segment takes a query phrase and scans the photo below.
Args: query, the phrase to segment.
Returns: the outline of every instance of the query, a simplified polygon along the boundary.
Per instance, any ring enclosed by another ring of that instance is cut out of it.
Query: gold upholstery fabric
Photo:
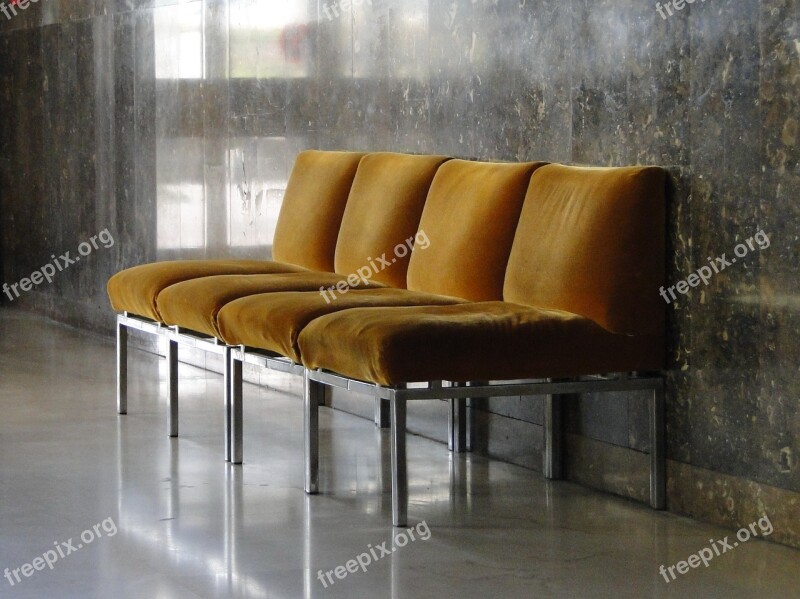
[[[288,182],[273,241],[273,257],[276,261],[298,265],[311,270],[333,272],[335,250],[344,211],[358,165],[364,154],[358,153],[308,150],[298,155]]]
[[[159,295],[157,303],[160,314],[165,324],[179,326],[215,337],[222,338],[217,326],[217,316],[222,307],[235,300],[247,296],[273,292],[296,291],[318,291],[320,287],[328,288],[346,280],[346,277],[332,273],[303,271],[298,273],[258,275],[226,275],[198,278],[167,287]],[[353,290],[370,286],[351,279]],[[382,287],[377,282],[372,287]]]
[[[390,288],[354,291],[331,300],[323,298],[319,292],[298,292],[270,293],[245,297],[227,304],[220,310],[217,320],[222,340],[231,345],[244,345],[274,352],[300,362],[301,358],[297,345],[297,337],[306,325],[318,317],[335,312],[347,311],[357,307],[394,306],[445,305],[459,303],[459,299]],[[331,340],[334,346],[338,341]]]
[[[658,337],[615,335],[583,317],[561,311],[543,310],[506,302],[482,302],[446,306],[374,308],[358,308],[323,316],[308,324],[298,337],[298,348],[305,367],[326,369],[352,378],[385,385],[422,381],[510,380],[524,378],[565,377],[620,371],[658,369],[663,367],[663,344]]]
[[[406,269],[412,251],[406,244],[408,239],[414,240],[425,199],[437,169],[448,158],[439,156],[418,156],[388,153],[377,153],[364,156],[360,161],[344,215],[336,252],[337,275],[318,271],[309,271],[287,276],[220,276],[186,281],[162,290],[157,303],[159,313],[166,324],[175,325],[217,337],[221,336],[216,323],[217,312],[227,303],[245,296],[271,292],[294,291],[317,291],[321,287],[332,287],[350,277],[349,290],[374,286],[381,287],[380,281],[405,288]],[[378,257],[391,262],[387,268],[372,269]],[[297,160],[301,166],[310,159],[305,153]],[[401,245],[405,258],[394,251],[397,245]],[[293,180],[291,187],[297,189],[297,183]],[[364,278],[354,277],[360,273]]]
[[[398,288],[405,288],[408,265],[412,252],[406,244],[407,240],[415,238],[427,195],[437,170],[448,158],[441,156],[415,155],[391,153],[374,153],[367,155],[361,160],[352,186],[339,233],[335,256],[335,272],[345,275],[358,272],[369,273],[373,280]],[[392,265],[384,267],[374,259],[383,256]]]
[[[108,289],[113,308],[214,336],[232,345],[244,345],[284,355],[311,368],[324,368],[353,378],[386,385],[435,380],[464,381],[576,376],[618,371],[659,370],[664,366],[665,310],[658,291],[665,277],[665,171],[655,167],[593,168],[534,163],[516,164],[472,162],[441,157],[308,151],[299,156],[290,179],[275,238],[275,262],[232,260],[163,262],[126,269],[110,279]],[[369,285],[355,275],[380,256],[393,260],[395,247],[424,232],[425,244],[385,269],[372,270]]]
[[[427,249],[413,252],[408,269],[408,289],[463,298],[476,301],[502,299],[503,279],[507,262],[524,197],[532,174],[542,163],[494,163],[451,160],[440,167],[432,184],[422,215],[420,227],[430,241]]]
[[[157,303],[157,299],[162,290],[177,283],[201,277],[225,274],[256,274],[298,272],[305,271],[300,267],[269,261],[243,260],[183,260],[181,261],[167,261],[141,265],[124,270],[111,277],[107,285],[107,290],[113,309],[118,312],[125,312],[162,322]]]
[[[659,295],[659,287],[664,283],[665,255],[665,171],[656,167],[584,168],[552,164],[538,169],[531,179],[506,272],[504,299],[516,303],[571,312],[585,316],[612,332],[630,334],[663,334],[665,316],[664,303]]]

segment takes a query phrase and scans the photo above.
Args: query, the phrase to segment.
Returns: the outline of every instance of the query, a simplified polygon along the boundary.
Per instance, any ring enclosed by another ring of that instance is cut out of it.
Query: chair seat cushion
[[[118,312],[127,312],[157,321],[163,322],[157,306],[158,295],[166,288],[180,282],[207,276],[227,274],[257,274],[299,272],[307,272],[300,267],[273,261],[241,260],[182,260],[160,262],[141,265],[124,270],[111,277],[108,283],[107,289],[113,309]]]
[[[540,309],[507,302],[481,302],[446,306],[354,309],[321,317],[309,324],[299,336],[298,345],[305,366],[312,369],[325,369],[356,379],[386,385],[438,380],[461,381],[567,377],[623,371],[662,369],[664,359],[663,339],[659,337],[635,337],[611,333],[586,318],[566,312]]]
[[[328,314],[359,308],[382,306],[416,306],[457,304],[463,301],[455,298],[392,288],[355,290],[332,299],[323,297],[320,292],[290,292],[253,295],[239,299],[225,305],[218,314],[218,326],[222,340],[231,345],[243,345],[277,353],[300,363],[301,359],[297,344],[297,339],[303,328],[315,319]],[[333,340],[334,347],[338,340]]]
[[[243,297],[265,293],[294,291],[299,292],[318,292],[321,287],[328,288],[342,282],[347,283],[347,277],[332,273],[305,271],[304,272],[280,274],[224,275],[205,277],[182,282],[168,287],[159,294],[157,301],[158,310],[165,324],[178,326],[219,338],[221,334],[217,326],[217,315],[226,304]],[[384,287],[379,283],[365,283],[360,279],[353,285],[347,285],[351,289]]]

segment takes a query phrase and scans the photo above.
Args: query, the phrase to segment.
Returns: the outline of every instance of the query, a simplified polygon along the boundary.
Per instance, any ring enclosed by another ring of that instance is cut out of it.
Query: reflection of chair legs
[[[472,469],[473,467],[473,457],[465,453],[450,452],[449,457],[449,473],[450,477],[449,510],[453,517],[454,521],[461,517],[469,515],[472,509],[472,494],[474,482]]]
[[[379,474],[378,488],[381,494],[381,507],[385,507],[384,502],[387,497],[391,497],[391,482],[392,478],[391,459],[391,436],[390,431],[375,428],[375,432],[376,444],[379,450],[378,476]]]
[[[464,454],[477,451],[476,411],[481,398],[450,398],[449,440],[451,453],[450,458],[450,498],[451,512],[456,515],[470,512],[472,502],[471,487],[472,479],[471,470],[472,464],[471,457]],[[454,387],[482,386],[485,382],[454,383]]]
[[[214,583],[217,589],[227,591],[228,596],[235,596],[242,586],[237,573],[237,566],[240,561],[241,543],[239,537],[242,526],[243,516],[245,512],[244,505],[242,483],[243,476],[242,469],[226,466],[225,471],[224,520],[223,526],[224,530],[223,555],[224,577],[218,576]]]

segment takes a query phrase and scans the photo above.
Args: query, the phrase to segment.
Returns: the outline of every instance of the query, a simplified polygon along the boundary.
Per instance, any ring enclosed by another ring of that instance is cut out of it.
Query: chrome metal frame
[[[319,493],[319,406],[324,403],[325,387],[335,387],[374,398],[376,426],[391,428],[392,514],[394,526],[407,526],[408,485],[406,441],[407,401],[450,400],[448,446],[454,452],[472,451],[475,447],[474,399],[518,395],[546,395],[545,403],[543,468],[546,478],[559,479],[563,474],[562,396],[581,393],[647,390],[653,392],[649,402],[650,472],[650,505],[655,509],[664,509],[666,496],[665,467],[664,383],[662,376],[632,376],[626,373],[558,381],[450,383],[446,381],[428,382],[425,387],[394,386],[388,387],[362,381],[320,370],[309,370],[287,358],[246,348],[229,346],[217,340],[124,313],[117,316],[117,408],[119,414],[128,414],[128,384],[127,356],[128,328],[167,338],[169,417],[169,436],[178,436],[178,345],[187,345],[224,356],[225,444],[226,461],[241,465],[243,457],[243,367],[246,363],[303,377],[305,478],[304,485],[307,494]]]
[[[201,336],[177,327],[169,327],[157,322],[125,313],[117,314],[117,410],[120,415],[128,414],[128,333],[130,329],[167,339],[167,365],[168,373],[167,394],[169,407],[168,430],[169,437],[177,437],[179,433],[178,352],[180,345],[189,346],[222,356],[225,362],[224,375],[225,437],[225,461],[233,461],[232,451],[236,444],[234,440],[237,434],[241,436],[241,426],[233,429],[233,422],[236,412],[231,400],[231,394],[236,376],[231,357],[233,348],[214,338]],[[242,448],[240,436],[238,447]]]
[[[230,461],[234,464],[241,464],[243,460],[243,368],[244,364],[251,364],[263,368],[300,376],[304,375],[305,369],[287,358],[256,351],[238,347],[230,347],[230,369],[233,374],[230,380],[230,389],[229,393],[230,403],[230,416],[232,432],[230,439]]]
[[[117,410],[120,415],[127,415],[128,407],[128,330],[132,329],[159,337],[164,337],[167,341],[168,387],[167,393],[169,409],[168,430],[169,437],[177,437],[179,432],[178,347],[184,345],[223,356],[224,364],[225,460],[237,465],[243,463],[243,407],[242,392],[244,363],[303,377],[305,369],[287,358],[259,352],[241,347],[227,345],[219,339],[204,336],[179,327],[167,326],[151,320],[125,313],[117,314]],[[382,428],[389,428],[389,401],[375,399],[375,424]],[[324,396],[318,399],[323,404]]]
[[[563,442],[559,396],[579,393],[647,390],[653,392],[649,401],[650,469],[650,506],[655,509],[663,509],[665,505],[665,462],[664,385],[662,376],[632,376],[626,373],[604,376],[581,377],[575,380],[552,381],[477,383],[446,386],[441,381],[430,383],[425,388],[385,387],[318,370],[306,371],[305,378],[307,391],[317,385],[337,387],[390,402],[392,474],[392,510],[394,526],[407,526],[408,482],[406,455],[406,418],[408,401],[449,399],[451,403],[450,446],[454,452],[464,446],[465,400],[474,397],[482,398],[524,395],[546,395],[545,410],[545,475],[549,478],[559,478],[562,474]],[[318,451],[318,440],[313,440],[314,432],[310,430],[307,434],[306,453]],[[312,456],[305,464],[316,463],[319,456]]]

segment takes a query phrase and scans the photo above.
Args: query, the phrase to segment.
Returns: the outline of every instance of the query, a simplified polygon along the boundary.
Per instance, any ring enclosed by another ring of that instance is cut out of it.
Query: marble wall
[[[178,257],[267,256],[283,190],[294,155],[303,147],[448,153],[460,157],[618,165],[653,163],[669,167],[674,175],[670,239],[670,280],[675,283],[763,228],[772,241],[767,249],[754,251],[672,305],[668,405],[669,509],[732,526],[747,524],[767,512],[775,525],[774,539],[800,547],[800,339],[798,256],[800,169],[800,2],[796,0],[705,0],[662,19],[653,1],[621,0],[295,0],[42,0],[8,19],[0,13],[0,219],[3,280],[11,284],[107,228],[115,246],[101,247],[44,285],[10,302],[83,327],[108,332],[113,320],[103,289],[107,277],[118,269],[146,261]],[[640,397],[589,397],[569,402],[569,477],[590,485],[637,498],[646,492],[646,417]],[[541,405],[510,397],[485,406],[479,415],[485,453],[539,468]],[[418,430],[436,436],[429,422],[442,412],[435,406],[412,418]],[[349,398],[334,398],[347,409]]]

